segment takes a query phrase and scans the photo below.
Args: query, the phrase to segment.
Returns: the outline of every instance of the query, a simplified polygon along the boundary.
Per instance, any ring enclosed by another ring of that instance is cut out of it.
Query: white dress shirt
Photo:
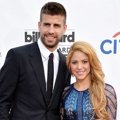
[[[38,46],[40,50],[43,63],[44,71],[46,86],[46,91],[47,89],[47,78],[48,64],[49,54],[50,56],[51,51],[48,50],[41,41],[42,40],[38,39]],[[59,56],[57,50],[57,49],[53,52],[52,52],[54,55],[53,62],[54,60],[54,74],[53,87],[54,89],[55,84],[58,71],[59,60]]]

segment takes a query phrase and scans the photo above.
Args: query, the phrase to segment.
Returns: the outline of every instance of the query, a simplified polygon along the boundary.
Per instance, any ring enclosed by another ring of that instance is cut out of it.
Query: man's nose
[[[49,28],[49,33],[54,33],[54,26],[51,25]]]

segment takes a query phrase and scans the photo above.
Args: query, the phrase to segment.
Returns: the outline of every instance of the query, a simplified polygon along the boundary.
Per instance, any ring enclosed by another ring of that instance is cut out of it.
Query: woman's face
[[[71,56],[70,64],[70,68],[71,72],[76,78],[76,80],[82,81],[90,78],[90,65],[89,60],[87,55],[80,51],[75,51],[73,54],[72,58]]]

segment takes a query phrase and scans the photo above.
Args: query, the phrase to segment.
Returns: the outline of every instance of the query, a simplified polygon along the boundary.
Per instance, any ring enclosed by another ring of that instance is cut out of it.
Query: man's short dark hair
[[[46,3],[41,9],[40,18],[40,20],[42,20],[42,16],[43,14],[54,15],[60,15],[65,17],[65,21],[66,23],[66,18],[67,14],[66,16],[66,11],[63,5],[59,3],[55,2],[50,2]]]

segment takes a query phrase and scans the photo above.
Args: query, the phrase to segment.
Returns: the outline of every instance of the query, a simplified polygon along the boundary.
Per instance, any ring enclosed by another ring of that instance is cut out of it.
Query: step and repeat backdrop
[[[110,84],[115,88],[117,96],[118,103],[117,120],[120,120],[120,94],[119,90],[120,84],[120,32],[120,0],[63,0],[54,0],[54,1],[62,3],[65,7],[67,11],[67,25],[68,27],[66,32],[62,40],[59,45],[59,48],[66,56],[69,49],[69,48],[75,41],[82,40],[86,41],[92,44],[94,48],[95,48],[100,60],[101,60],[102,66],[106,76],[105,78],[106,82]],[[45,1],[39,0],[0,0],[0,69],[4,63],[5,58],[8,50],[11,48],[35,42],[39,34],[38,31],[38,25],[40,10],[43,5],[44,4],[50,0],[43,0]],[[74,78],[73,77],[72,82],[74,82]]]

